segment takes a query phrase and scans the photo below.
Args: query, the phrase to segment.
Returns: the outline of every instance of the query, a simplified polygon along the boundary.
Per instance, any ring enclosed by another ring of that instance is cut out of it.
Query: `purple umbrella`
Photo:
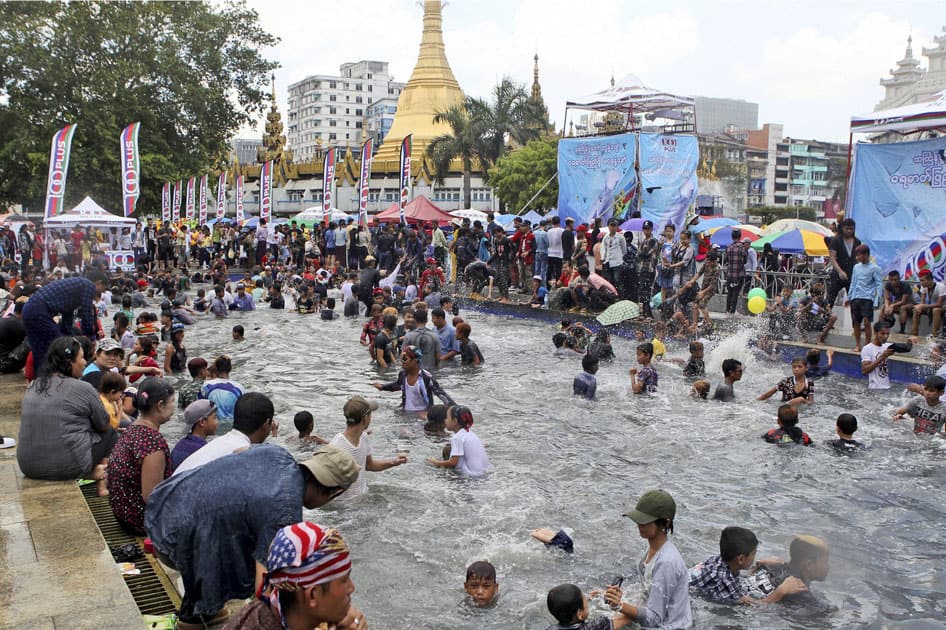
[[[619,228],[623,231],[642,231],[645,219],[641,218],[631,218],[623,223]]]

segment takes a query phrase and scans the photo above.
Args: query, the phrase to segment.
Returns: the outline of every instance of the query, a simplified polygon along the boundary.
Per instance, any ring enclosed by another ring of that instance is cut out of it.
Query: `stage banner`
[[[182,196],[183,180],[179,180],[174,184],[172,203],[172,214],[171,218],[172,222],[176,224],[180,222],[181,216],[181,206]]]
[[[204,226],[207,221],[208,210],[209,206],[208,197],[209,179],[207,174],[201,177],[199,193],[199,218],[198,222],[200,226]]]
[[[227,173],[225,171],[219,174],[216,198],[216,220],[219,221],[225,217],[225,203],[226,185]]]
[[[369,137],[363,145],[361,156],[361,166],[358,192],[359,200],[359,224],[367,226],[367,214],[372,154],[372,141]]]
[[[171,184],[167,182],[162,185],[162,195],[161,199],[162,207],[162,222],[165,223],[169,222],[171,218]]]
[[[696,136],[682,135],[639,134],[639,168],[641,203],[641,217],[654,223],[656,232],[668,223],[675,225],[679,234],[689,208],[694,201],[698,190],[697,168],[699,161],[699,148]]]
[[[243,191],[244,183],[244,176],[238,175],[235,180],[236,213],[235,215],[236,221],[240,226],[244,221]]]
[[[336,158],[336,150],[333,146],[325,153],[323,165],[323,198],[322,202],[323,216],[323,223],[327,226],[330,221],[330,216],[334,201]]]
[[[405,209],[412,196],[411,171],[412,134],[409,134],[403,139],[400,150],[400,186],[399,199],[400,221],[401,225],[406,224]]]
[[[195,192],[196,183],[195,178],[192,177],[187,180],[185,209],[186,215],[185,217],[187,221],[193,221],[195,217],[195,198],[196,190]]]
[[[558,142],[558,167],[559,189],[558,211],[563,223],[568,218],[574,219],[576,225],[593,222],[595,218],[623,217],[630,214],[629,209],[636,204],[637,186],[638,182],[635,167],[637,149],[636,136],[632,134],[621,134],[607,137],[563,138]]]
[[[62,212],[63,201],[65,190],[69,159],[71,151],[71,144],[75,131],[76,124],[70,124],[56,132],[52,138],[49,165],[47,188],[44,214],[46,219],[54,217]]]
[[[856,221],[856,236],[870,246],[872,256],[883,271],[898,270],[904,280],[917,280],[920,271],[929,269],[937,281],[946,280],[946,138],[888,144],[874,144],[858,143],[855,147],[851,182],[848,197],[848,216]]]
[[[260,176],[260,199],[259,218],[268,220],[271,214],[272,198],[272,174],[273,160],[265,162],[261,167]]]
[[[120,138],[120,147],[122,167],[123,202],[124,216],[128,217],[134,213],[137,201],[140,195],[140,163],[138,145],[138,134],[140,126],[140,122],[129,124],[122,132]]]

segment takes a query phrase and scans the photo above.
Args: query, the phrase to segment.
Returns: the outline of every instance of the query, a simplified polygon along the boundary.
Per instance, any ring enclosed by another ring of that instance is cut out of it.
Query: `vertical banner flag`
[[[124,216],[127,217],[134,213],[137,201],[140,194],[140,164],[138,146],[138,134],[141,122],[136,122],[127,126],[123,131],[120,138],[121,152]]]
[[[76,125],[70,124],[56,132],[52,138],[49,166],[45,210],[45,219],[57,216],[62,210],[71,145]]]
[[[402,224],[406,223],[405,214],[405,209],[411,197],[411,162],[412,134],[408,134],[402,141],[400,153],[400,194],[399,198],[400,222]]]
[[[226,170],[219,175],[216,199],[217,208],[216,213],[216,218],[218,222],[225,217],[225,198],[226,176],[227,178]]]
[[[328,225],[330,221],[330,216],[334,199],[335,160],[335,149],[334,147],[325,152],[323,167],[323,199],[322,203],[323,213],[323,224]]]
[[[359,184],[359,224],[367,226],[367,211],[369,196],[369,184],[371,167],[372,149],[372,141],[369,137],[362,146],[361,164],[361,168]]]
[[[200,226],[205,225],[207,220],[208,204],[208,175],[201,176],[199,194],[199,218],[198,222]]]
[[[162,185],[162,196],[161,200],[162,206],[162,222],[167,224],[171,219],[171,184],[167,182]]]
[[[237,174],[235,182],[236,212],[236,221],[240,226],[244,221],[243,192],[244,180],[244,176]]]
[[[260,200],[259,219],[270,219],[272,200],[272,176],[273,160],[265,162],[261,167],[260,182]]]
[[[175,223],[180,222],[183,181],[179,180],[174,184],[172,204],[172,215],[171,220]]]
[[[192,177],[187,180],[185,210],[186,208],[186,220],[191,221],[195,219],[195,178]]]
[[[635,166],[637,151],[636,134],[617,134],[619,135],[573,138],[564,138],[559,141],[557,158],[559,187],[558,206],[561,219],[573,218],[576,224],[593,223],[594,219],[601,218],[605,222],[612,217],[629,217],[636,206],[639,182]]]

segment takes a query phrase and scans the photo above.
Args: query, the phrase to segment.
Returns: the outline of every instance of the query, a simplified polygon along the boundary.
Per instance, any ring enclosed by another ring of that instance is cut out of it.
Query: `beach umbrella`
[[[629,300],[621,300],[611,305],[607,309],[597,316],[597,321],[603,325],[608,325],[617,324],[629,319],[634,319],[640,316],[641,312],[640,305]]]
[[[472,223],[478,220],[485,226],[488,222],[486,213],[482,211],[473,209],[463,209],[449,212],[451,216],[461,219],[466,218]]]
[[[811,256],[828,256],[828,250],[823,234],[801,229],[792,229],[776,234],[771,234],[758,239],[752,245],[753,249],[761,251],[766,243],[771,243],[772,248],[781,253],[804,254]]]
[[[709,239],[711,245],[715,245],[723,248],[728,247],[733,244],[732,231],[738,227],[741,229],[741,235],[739,241],[747,237],[750,241],[754,241],[760,238],[758,235],[744,229],[739,226],[734,226],[733,228],[718,228],[714,230]]]
[[[717,217],[715,218],[700,222],[688,228],[691,233],[697,233],[706,232],[712,229],[727,226],[735,226],[740,225],[738,221],[734,219],[726,217]]]
[[[629,219],[620,225],[620,230],[625,231],[643,231],[643,224],[646,219],[638,217]]]
[[[772,234],[776,234],[795,229],[805,230],[821,234],[825,236],[833,236],[832,230],[820,224],[811,221],[799,219],[782,219],[776,221],[762,229],[761,233],[764,237]]]

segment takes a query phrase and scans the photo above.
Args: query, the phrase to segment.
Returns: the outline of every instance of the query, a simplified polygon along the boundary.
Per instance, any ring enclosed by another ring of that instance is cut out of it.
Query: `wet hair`
[[[597,354],[592,352],[587,352],[582,358],[582,367],[584,371],[588,372],[599,365],[599,358]]]
[[[873,327],[873,331],[878,332],[884,329],[890,329],[890,324],[885,320],[881,319],[874,323]]]
[[[932,375],[927,377],[924,383],[924,388],[933,391],[943,392],[946,387],[946,381],[941,377],[937,375]]]
[[[638,345],[636,349],[638,352],[642,352],[648,356],[648,357],[652,357],[654,353],[654,348],[652,342],[646,342]]]
[[[48,379],[54,375],[71,376],[72,364],[78,354],[83,352],[81,342],[75,337],[59,337],[50,344],[46,359],[43,375],[39,378],[40,384],[39,392],[43,392],[48,386]]]
[[[335,298],[327,298],[326,304],[326,308],[330,310],[334,309],[336,305],[336,301]]]
[[[552,588],[547,595],[547,606],[550,613],[558,622],[561,625],[569,625],[576,622],[578,612],[582,609],[583,603],[583,595],[581,590],[576,586],[572,584],[562,584]]]
[[[470,578],[474,577],[486,580],[496,581],[496,571],[494,565],[488,561],[482,560],[471,563],[466,569],[466,579],[468,582]]]
[[[385,329],[392,330],[396,328],[398,319],[397,315],[390,314],[388,315],[384,315],[382,320],[382,324]]]
[[[446,314],[443,308],[438,307],[431,310],[431,316],[433,317],[444,318],[445,320]]]
[[[819,559],[829,553],[826,543],[822,540],[814,536],[806,535],[801,535],[794,538],[789,547],[790,561],[793,565],[797,565],[806,561]]]
[[[784,404],[779,406],[778,411],[778,419],[781,426],[790,437],[797,443],[803,439],[803,431],[797,426],[798,420],[798,414],[796,408],[789,404]]]
[[[725,377],[737,370],[742,366],[741,362],[735,359],[730,358],[726,359],[722,362],[722,370]]]
[[[471,333],[471,327],[469,323],[465,322],[461,322],[456,325],[456,334],[461,335],[468,338]]]
[[[123,391],[126,386],[126,381],[123,375],[119,373],[110,371],[107,371],[103,373],[98,389],[99,393],[104,394],[113,393],[117,391]]]
[[[300,434],[310,432],[314,427],[314,418],[311,412],[304,410],[296,413],[293,419],[294,426],[298,430]]]
[[[142,349],[142,355],[150,356],[154,351],[155,340],[152,336],[148,335],[144,335],[137,338],[137,340]]]
[[[813,348],[808,350],[805,356],[806,362],[811,366],[816,367],[820,362],[820,350]]]
[[[218,374],[223,373],[229,373],[232,369],[232,362],[229,356],[223,355],[219,355],[214,361],[214,369]]]
[[[843,228],[844,227],[850,226],[851,227],[855,227],[855,222],[853,219],[849,218],[845,218],[839,223],[839,227]]]
[[[129,308],[132,306],[132,302],[131,295],[126,293],[126,294],[122,296],[121,305],[124,308]]]
[[[553,335],[552,339],[553,343],[556,348],[560,348],[564,347],[567,336],[562,332],[558,332]]]
[[[707,399],[710,388],[710,381],[703,379],[695,381],[692,387],[697,394],[700,399]]]
[[[232,327],[232,332],[236,333],[241,336],[245,335],[245,330],[243,326],[241,325],[236,325]]]
[[[892,270],[888,272],[888,278],[892,278],[895,277],[899,279],[900,275],[899,271],[896,270]]]
[[[448,415],[452,417],[462,429],[468,429],[472,426],[474,421],[472,413],[468,407],[460,405],[453,405],[448,408]]]
[[[690,341],[688,348],[690,353],[692,354],[704,348],[704,344],[699,341]]]
[[[427,413],[427,418],[424,427],[424,431],[438,431],[443,430],[447,413],[447,407],[442,404],[437,404],[431,406]]]
[[[414,318],[417,323],[421,325],[427,323],[428,319],[428,314],[426,308],[416,308],[414,312]]]
[[[846,413],[841,413],[836,420],[836,425],[839,430],[846,435],[850,435],[857,431],[858,425],[856,417],[852,414]]]
[[[792,359],[791,364],[793,366],[798,365],[802,365],[803,367],[806,363],[806,358],[802,356],[797,356]]]
[[[196,357],[189,360],[187,366],[189,372],[192,378],[199,376],[200,372],[208,367],[208,362],[204,359],[200,357]]]
[[[752,531],[745,528],[734,526],[729,526],[722,530],[719,543],[720,555],[724,562],[728,562],[733,560],[740,555],[749,555],[757,549],[759,542],[756,536]]]
[[[239,398],[234,407],[234,419],[233,428],[247,435],[254,433],[260,429],[265,423],[274,417],[275,410],[272,402],[267,395],[257,392],[249,392]]]
[[[173,398],[175,391],[173,386],[170,380],[160,377],[150,377],[145,379],[139,384],[136,399],[136,408],[142,413],[146,413],[152,410],[159,404]]]
[[[122,312],[119,312],[114,315],[113,320],[116,326],[128,328],[127,327],[131,324],[126,314]]]

